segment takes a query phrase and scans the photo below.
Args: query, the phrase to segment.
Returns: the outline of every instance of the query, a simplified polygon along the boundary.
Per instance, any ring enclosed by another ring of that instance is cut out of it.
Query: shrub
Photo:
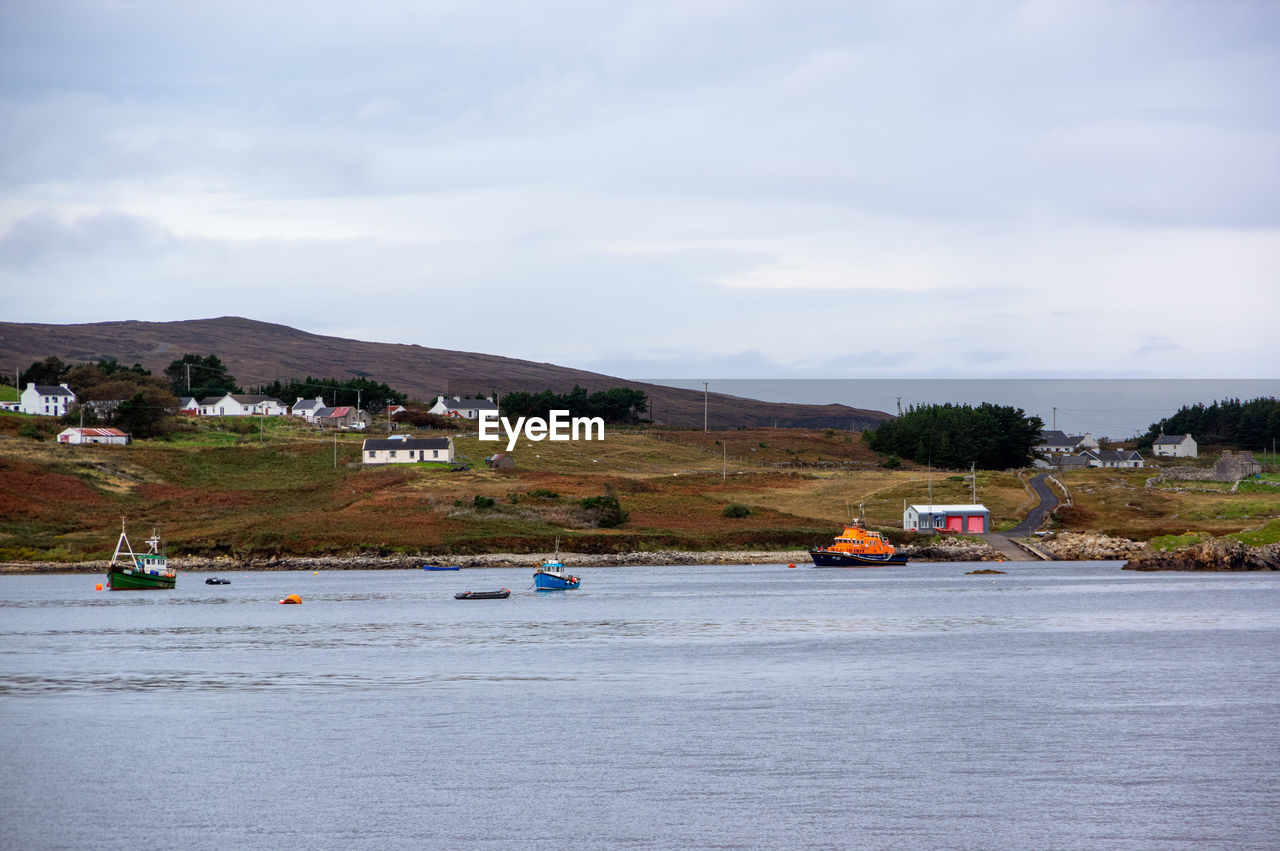
[[[607,494],[596,497],[590,497],[582,499],[579,504],[582,508],[590,513],[598,527],[609,528],[623,524],[630,515],[622,509],[616,497],[611,494]]]
[[[494,508],[497,502],[489,497],[488,497],[478,495],[474,497],[473,504],[474,507],[481,510]]]
[[[901,467],[902,461],[896,454],[890,456],[884,461],[880,465],[887,469],[897,469]]]
[[[32,421],[22,422],[18,430],[18,436],[36,440],[44,440],[45,436],[41,429]]]
[[[749,516],[752,512],[748,506],[738,503],[731,503],[723,508],[721,513],[723,517],[730,518],[741,518]]]

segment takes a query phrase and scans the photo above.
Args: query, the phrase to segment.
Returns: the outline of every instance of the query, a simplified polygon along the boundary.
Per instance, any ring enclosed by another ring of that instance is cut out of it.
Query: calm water
[[[528,590],[531,571],[231,573],[232,586],[206,586],[202,574],[184,574],[174,592],[95,592],[98,575],[0,577],[0,842],[6,847],[324,848],[807,847],[1059,848],[1280,847],[1280,574],[1138,574],[1108,563],[1005,566],[1007,576],[963,576],[970,564],[840,571],[772,566],[584,569],[583,591],[540,594]],[[454,601],[453,591],[512,587],[506,601]],[[295,591],[305,604],[281,607],[274,601]]]

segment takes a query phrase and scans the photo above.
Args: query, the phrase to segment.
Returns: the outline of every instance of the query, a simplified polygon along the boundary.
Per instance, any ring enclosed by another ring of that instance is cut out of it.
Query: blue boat
[[[558,558],[558,537],[556,543],[556,553],[554,557],[542,563],[534,574],[534,586],[536,591],[563,590],[574,590],[580,587],[580,577],[568,574],[563,564]]]
[[[461,569],[461,565],[451,565],[453,566],[445,565],[427,564],[422,567],[426,571],[457,571]]]

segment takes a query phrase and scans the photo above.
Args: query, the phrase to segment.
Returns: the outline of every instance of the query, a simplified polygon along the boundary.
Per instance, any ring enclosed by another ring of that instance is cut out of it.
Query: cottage
[[[513,457],[508,453],[497,453],[486,458],[486,463],[488,467],[492,469],[505,468],[514,468],[515,465]]]
[[[904,511],[903,530],[926,532],[954,532],[987,533],[990,528],[990,514],[988,509],[980,504],[962,504],[958,505],[908,505]]]
[[[1154,455],[1164,457],[1188,457],[1193,458],[1198,457],[1198,447],[1190,433],[1180,435],[1160,435],[1153,442],[1152,451]]]
[[[58,434],[57,439],[59,443],[76,445],[81,444],[102,444],[125,445],[129,442],[129,436],[123,432],[113,428],[67,428]]]
[[[1128,450],[1118,450],[1114,451],[1087,451],[1080,453],[1081,457],[1086,458],[1090,467],[1101,468],[1139,468],[1144,467],[1144,461],[1136,451]]]
[[[1237,481],[1261,474],[1261,465],[1255,459],[1251,452],[1245,451],[1234,453],[1230,450],[1223,450],[1221,457],[1213,464],[1213,479],[1219,481]]]
[[[287,408],[276,398],[263,395],[227,394],[219,398],[202,400],[200,404],[202,414],[212,416],[282,416],[287,414]]]
[[[309,422],[313,422],[316,411],[326,407],[321,396],[313,399],[306,399],[299,397],[295,403],[291,406],[290,414],[295,417],[300,417]]]
[[[179,397],[179,405],[177,410],[179,414],[195,416],[200,415],[201,405],[200,401],[192,397]]]
[[[350,428],[363,429],[366,424],[363,412],[351,406],[322,407],[315,411],[310,421],[322,428]]]
[[[478,419],[482,411],[491,411],[495,413],[498,411],[498,405],[490,398],[465,398],[454,396],[451,400],[441,396],[432,407],[428,409],[428,413],[445,416]]]
[[[1071,454],[1084,449],[1098,450],[1099,442],[1089,434],[1069,436],[1059,430],[1048,430],[1041,433],[1039,444],[1035,447],[1035,451],[1047,457],[1058,454]]]
[[[57,416],[65,415],[76,400],[76,395],[65,383],[55,386],[29,383],[21,393],[19,410],[24,413],[34,415]]]
[[[454,459],[454,450],[451,438],[417,438],[406,436],[395,436],[385,439],[367,439],[363,442],[362,459],[365,464],[412,463],[426,462],[445,463],[452,463]]]

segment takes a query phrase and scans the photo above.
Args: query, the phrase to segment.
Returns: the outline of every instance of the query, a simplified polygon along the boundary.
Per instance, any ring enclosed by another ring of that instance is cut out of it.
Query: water
[[[773,566],[583,569],[582,591],[535,594],[528,570],[235,573],[230,586],[205,586],[199,574],[183,575],[172,592],[95,592],[98,576],[0,576],[0,843],[6,848],[568,848],[573,847],[1074,848],[1280,847],[1280,655],[1280,574],[1153,574],[1122,572],[1116,563],[1005,565],[1005,576],[964,576],[969,564],[836,571]],[[512,587],[508,601],[455,601],[453,591]],[[303,606],[275,604],[295,591]]]

